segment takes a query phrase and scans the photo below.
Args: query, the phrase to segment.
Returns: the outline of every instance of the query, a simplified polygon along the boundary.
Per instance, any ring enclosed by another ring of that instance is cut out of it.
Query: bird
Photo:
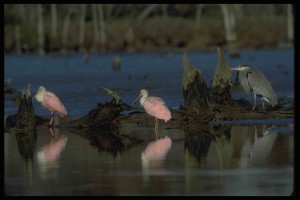
[[[246,93],[252,92],[254,97],[254,104],[252,110],[254,110],[256,106],[256,96],[262,97],[261,98],[263,106],[263,110],[265,110],[264,103],[265,100],[268,103],[273,107],[277,105],[278,103],[277,97],[270,83],[263,73],[258,69],[253,67],[251,67],[248,65],[242,64],[235,68],[230,68],[230,70],[235,70],[239,71],[239,81],[243,89]]]
[[[37,101],[41,103],[42,106],[50,111],[52,116],[49,124],[50,127],[53,126],[53,122],[54,114],[58,113],[61,116],[59,117],[63,117],[67,115],[67,112],[65,107],[61,102],[59,98],[53,93],[49,91],[48,92],[44,86],[40,86],[36,94],[35,95],[32,99],[32,101],[35,97]]]
[[[167,106],[166,106],[164,101],[161,98],[152,96],[148,96],[149,94],[147,90],[145,89],[141,89],[138,98],[132,103],[134,103],[139,99],[140,99],[140,103],[144,108],[147,113],[152,116],[155,117],[155,127],[156,139],[160,138],[159,137],[158,129],[159,125],[159,119],[163,120],[166,122],[168,122],[171,118],[171,113]]]

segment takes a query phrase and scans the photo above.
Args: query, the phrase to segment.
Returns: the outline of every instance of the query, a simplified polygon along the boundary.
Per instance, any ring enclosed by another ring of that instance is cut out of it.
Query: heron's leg
[[[264,102],[263,98],[261,98],[262,103],[263,107],[263,111],[265,111]]]
[[[257,94],[253,93],[254,97],[254,105],[252,110],[254,110],[256,105],[256,95]]]

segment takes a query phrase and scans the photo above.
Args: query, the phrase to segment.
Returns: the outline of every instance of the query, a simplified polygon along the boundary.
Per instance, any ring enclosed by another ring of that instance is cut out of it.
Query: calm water
[[[160,154],[163,155],[160,160],[141,158],[155,140],[154,129],[134,124],[121,124],[120,135],[137,135],[143,142],[115,154],[101,150],[85,138],[63,128],[54,130],[54,138],[51,137],[50,130],[43,126],[38,127],[36,140],[32,153],[27,153],[23,144],[13,133],[4,133],[4,192],[8,195],[289,195],[293,192],[294,176],[294,119],[273,119],[257,121],[253,120],[226,122],[222,125],[211,125],[207,132],[190,133],[177,129],[166,129],[162,121],[160,131],[161,138],[167,136],[172,140],[170,148],[161,150]],[[121,53],[121,71],[113,71],[112,66],[113,54],[90,55],[88,63],[84,63],[82,55],[63,56],[5,56],[5,79],[11,79],[11,85],[19,91],[30,82],[34,93],[41,84],[58,95],[66,106],[69,116],[73,118],[87,114],[99,102],[109,101],[111,97],[101,90],[102,86],[115,89],[125,103],[130,103],[136,98],[141,88],[147,88],[152,95],[162,97],[169,107],[176,108],[183,104],[182,89],[182,64],[181,53],[162,54],[158,53]],[[241,50],[241,57],[237,59],[230,59],[225,52],[226,59],[230,65],[249,64],[261,69],[271,82],[279,99],[286,96],[294,96],[294,50]],[[217,61],[216,52],[189,52],[188,57],[192,64],[201,70],[207,85],[210,84]],[[14,114],[18,111],[14,103],[8,96],[5,100],[5,116]],[[36,114],[43,116],[50,116],[38,103],[34,102]],[[252,103],[252,96],[241,93],[234,93],[234,98],[244,97]]]

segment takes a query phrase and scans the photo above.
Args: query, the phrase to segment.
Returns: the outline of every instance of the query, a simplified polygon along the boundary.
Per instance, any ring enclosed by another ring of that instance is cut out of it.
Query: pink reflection
[[[44,146],[42,150],[38,152],[38,160],[43,161],[54,161],[58,159],[61,153],[64,149],[68,139],[67,138],[67,137],[63,135],[58,139],[57,140],[53,140],[48,144]]]
[[[145,160],[161,160],[165,159],[166,156],[171,147],[172,143],[172,140],[167,136],[164,137],[166,138],[159,139],[156,141],[149,143],[145,150],[142,153],[142,159]]]

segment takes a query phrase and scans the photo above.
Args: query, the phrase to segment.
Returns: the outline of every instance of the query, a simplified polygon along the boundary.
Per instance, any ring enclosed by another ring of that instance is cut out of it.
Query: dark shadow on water
[[[25,130],[21,131],[23,130],[16,132],[15,134],[18,146],[19,152],[25,160],[25,161],[30,160],[32,160],[35,150],[36,147],[37,133],[35,130],[27,131]]]

